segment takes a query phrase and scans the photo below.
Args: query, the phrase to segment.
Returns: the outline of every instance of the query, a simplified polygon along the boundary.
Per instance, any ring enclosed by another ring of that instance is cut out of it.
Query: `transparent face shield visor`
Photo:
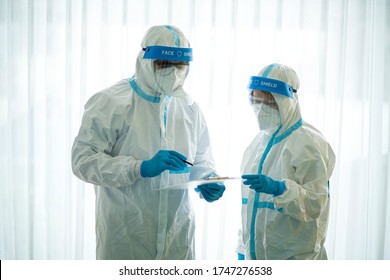
[[[263,104],[268,106],[274,109],[278,110],[278,106],[275,100],[270,92],[266,92],[262,91],[262,97],[256,96],[255,97],[254,92],[255,91],[251,90],[248,97],[248,100],[250,104],[253,108]]]
[[[189,64],[189,62],[172,61],[162,60],[154,60],[153,62],[154,70],[155,72],[160,69],[166,69],[171,67],[175,67],[179,70],[187,71]]]
[[[161,46],[149,46],[143,49],[145,52],[143,58],[146,59],[152,59],[154,72],[155,88],[158,93],[170,96],[179,96],[183,95],[183,91],[178,91],[183,85],[189,70],[189,63],[192,59],[192,48],[185,48]]]

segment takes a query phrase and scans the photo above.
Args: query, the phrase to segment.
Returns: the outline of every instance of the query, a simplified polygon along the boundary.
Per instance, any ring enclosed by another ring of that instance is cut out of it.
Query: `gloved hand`
[[[187,166],[184,162],[186,159],[186,157],[179,153],[175,151],[169,150],[161,150],[155,154],[150,160],[146,160],[142,161],[140,168],[140,172],[142,177],[154,177],[160,175],[163,171],[167,170],[176,171],[182,171]]]
[[[225,190],[225,185],[222,183],[209,183],[207,184],[203,184],[196,187],[198,188],[195,188],[195,191],[200,192],[205,200],[208,202],[213,202],[219,199],[223,194]]]
[[[257,192],[260,192],[274,195],[275,196],[281,195],[285,190],[285,182],[281,181],[277,181],[267,176],[260,174],[246,174],[241,176],[244,180],[243,184],[246,185],[250,185],[249,187]]]
[[[245,255],[238,253],[238,260],[245,260]]]

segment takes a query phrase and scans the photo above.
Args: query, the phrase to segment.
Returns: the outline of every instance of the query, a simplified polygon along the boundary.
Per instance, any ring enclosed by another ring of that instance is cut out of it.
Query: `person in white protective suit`
[[[75,175],[81,179],[95,185],[96,203],[96,259],[194,259],[194,216],[188,189],[158,190],[165,187],[185,183],[191,180],[217,176],[213,159],[206,122],[198,105],[182,88],[189,69],[189,63],[192,59],[192,50],[187,39],[178,28],[171,26],[154,26],[147,31],[141,43],[142,48],[137,57],[135,75],[129,79],[125,79],[110,87],[92,96],[86,104],[81,126],[72,148],[72,168]],[[221,183],[215,183],[196,187],[199,196],[209,202],[217,201],[222,195],[226,187]]]
[[[241,168],[242,176],[242,227],[239,231],[239,238],[237,250],[238,259],[276,259],[280,260],[293,259],[328,259],[324,245],[328,222],[330,197],[329,192],[329,182],[335,163],[335,156],[330,145],[318,130],[302,120],[298,100],[297,91],[299,87],[299,80],[294,70],[287,66],[278,64],[272,64],[263,68],[257,76],[252,76],[249,85],[249,99],[257,118],[260,131],[244,152]]]

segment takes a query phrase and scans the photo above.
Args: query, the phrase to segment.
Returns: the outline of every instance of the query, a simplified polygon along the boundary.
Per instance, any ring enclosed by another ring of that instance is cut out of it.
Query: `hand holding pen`
[[[159,175],[166,170],[175,171],[179,172],[183,170],[187,167],[186,163],[192,166],[193,164],[186,161],[187,158],[183,155],[175,151],[171,150],[160,150],[149,160],[145,160],[141,162],[140,172],[142,177],[154,177]]]

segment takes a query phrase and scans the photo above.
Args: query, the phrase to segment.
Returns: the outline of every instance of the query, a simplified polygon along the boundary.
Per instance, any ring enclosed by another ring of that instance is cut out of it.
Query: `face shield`
[[[252,76],[249,83],[248,87],[250,91],[249,97],[249,101],[251,106],[255,112],[260,130],[265,130],[277,127],[280,123],[281,119],[278,106],[272,93],[280,94],[288,97],[293,99],[293,93],[296,92],[291,86],[281,81],[267,78],[264,77]]]
[[[258,90],[262,91],[275,93],[283,95],[290,98],[293,98],[293,94],[297,91],[290,85],[282,81],[263,77],[256,76],[252,76],[250,79],[248,87],[251,90]]]
[[[178,88],[183,86],[186,77],[189,69],[189,63],[192,59],[192,49],[190,48],[173,47],[163,46],[148,46],[142,49],[145,51],[143,59],[152,59],[155,78],[156,87],[159,93],[171,96],[175,96],[180,95],[181,92],[175,92]]]
[[[265,92],[263,91],[253,90],[249,96],[249,101],[252,108],[256,116],[260,130],[265,130],[273,128],[280,124],[281,120],[279,111],[278,106],[275,100],[270,92]]]

